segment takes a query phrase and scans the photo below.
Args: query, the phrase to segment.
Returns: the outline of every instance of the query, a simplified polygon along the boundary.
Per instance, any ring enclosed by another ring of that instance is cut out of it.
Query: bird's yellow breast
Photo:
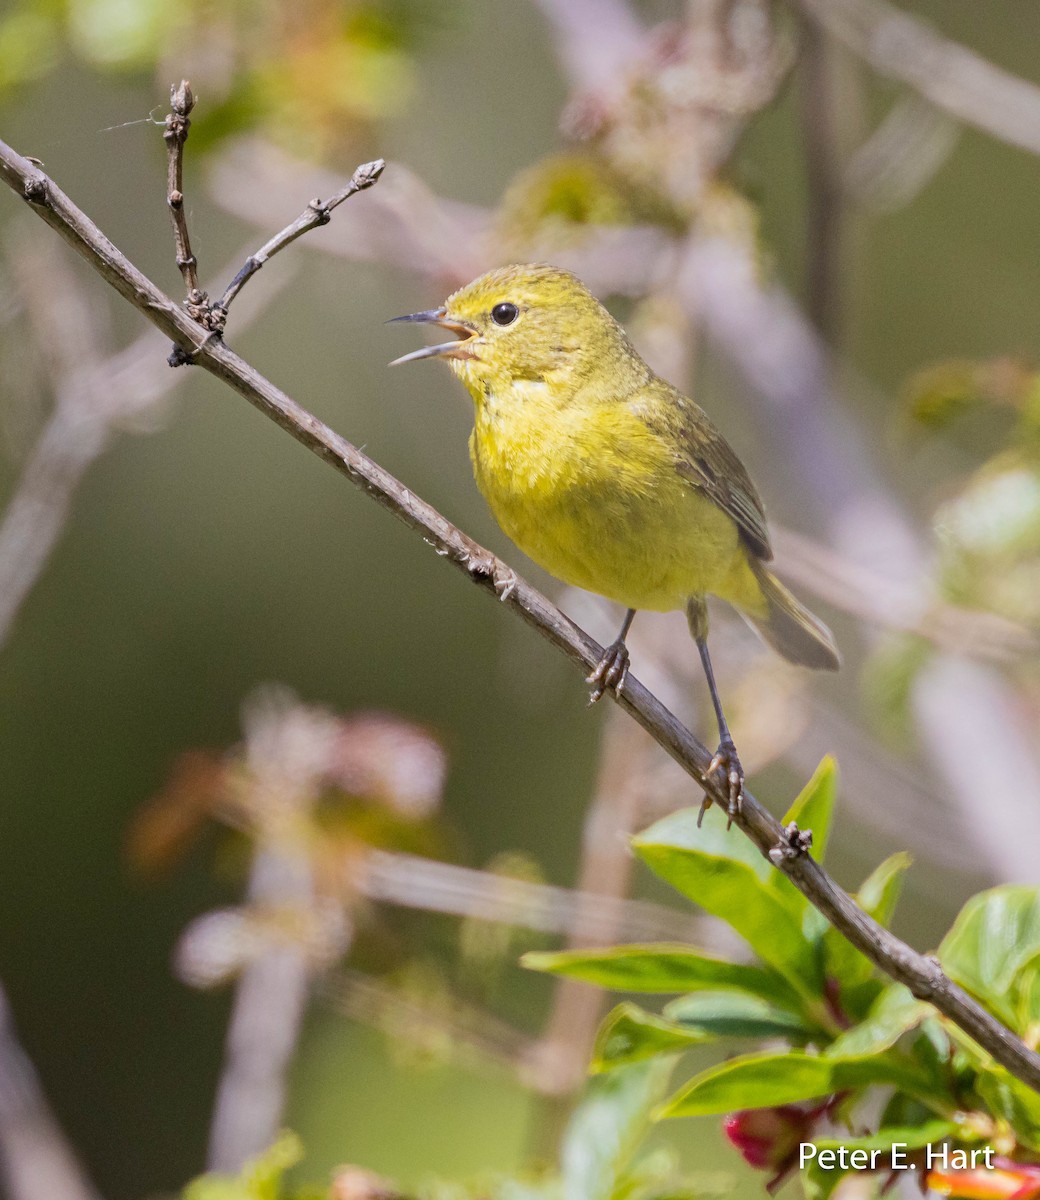
[[[528,556],[554,576],[633,608],[666,611],[684,606],[690,596],[710,592],[730,597],[736,577],[746,575],[746,562],[734,521],[676,470],[676,449],[647,422],[638,400],[608,402],[571,396],[562,401],[545,382],[512,381],[495,389],[471,388],[476,404],[476,422],[470,445],[476,481],[502,528]]]

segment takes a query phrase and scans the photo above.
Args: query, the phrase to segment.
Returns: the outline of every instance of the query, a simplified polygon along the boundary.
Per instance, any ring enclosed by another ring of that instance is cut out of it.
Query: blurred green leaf
[[[710,1039],[708,1035],[648,1012],[633,1003],[623,1003],[608,1014],[599,1031],[593,1052],[591,1070],[598,1073],[629,1063],[640,1061],[665,1053],[676,1053]]]
[[[0,89],[27,82],[48,72],[60,58],[59,30],[56,16],[22,5],[0,18]]]
[[[755,965],[736,963],[713,957],[702,951],[675,944],[622,945],[601,950],[577,950],[554,952],[528,952],[520,961],[527,968],[566,976],[618,991],[667,993],[690,992],[706,989],[735,989],[780,1002],[790,1002],[793,994],[786,981],[772,971]]]
[[[590,1083],[567,1126],[561,1151],[564,1200],[610,1200],[617,1195],[649,1126],[651,1112],[665,1091],[674,1062],[672,1058],[659,1056],[649,1062],[633,1064],[595,1077]]]
[[[976,1089],[992,1114],[1007,1121],[1020,1142],[1034,1151],[1040,1151],[1040,1096],[1001,1067],[994,1064],[981,1071],[976,1081]]]
[[[684,1027],[715,1037],[752,1038],[781,1038],[803,1044],[818,1032],[809,1026],[796,1014],[774,1005],[758,996],[737,992],[702,992],[672,1001],[664,1008],[664,1015],[670,1020]]]
[[[963,550],[986,555],[1029,552],[1034,551],[1040,537],[1040,478],[1032,459],[1025,460],[1018,452],[1010,452],[993,459],[974,475],[960,495],[943,506],[937,518],[938,531],[947,543],[953,542]]]
[[[911,420],[932,431],[944,429],[981,402],[977,361],[969,359],[952,359],[933,364],[916,373],[908,380],[903,389],[903,400]]]
[[[651,869],[699,906],[728,922],[748,943],[759,957],[787,979],[795,991],[815,1005],[822,982],[818,959],[802,928],[803,899],[792,886],[789,892],[770,886],[767,873],[773,869],[751,848],[761,864],[747,861],[749,842],[742,838],[728,840],[724,849],[712,849],[711,839],[718,836],[696,828],[696,809],[686,809],[663,819],[633,841],[634,847]]]
[[[245,1165],[237,1176],[209,1173],[200,1177],[188,1184],[183,1193],[183,1200],[278,1200],[285,1173],[303,1158],[303,1148],[296,1134],[286,1131],[262,1154]]]
[[[72,42],[83,56],[100,65],[127,68],[140,68],[156,60],[170,37],[171,25],[183,25],[183,15],[162,0],[134,0],[133,4],[122,0],[67,0],[69,32]]]
[[[1035,1045],[1040,1041],[1040,955],[1036,955],[1024,964],[1016,973],[1013,984],[1013,999],[1017,1016],[1016,1029],[1028,1044]]]
[[[938,953],[940,961],[949,976],[986,1003],[1001,1019],[1014,1028],[1018,1028],[1019,1018],[1013,986],[1018,972],[1040,953],[1040,889],[1021,885],[1004,885],[976,895],[965,904],[953,926],[940,945]]]
[[[904,749],[910,744],[914,726],[911,719],[910,704],[914,686],[921,671],[932,659],[935,653],[935,646],[925,638],[913,633],[891,632],[884,635],[866,661],[862,676],[862,688],[871,723],[886,743]]]

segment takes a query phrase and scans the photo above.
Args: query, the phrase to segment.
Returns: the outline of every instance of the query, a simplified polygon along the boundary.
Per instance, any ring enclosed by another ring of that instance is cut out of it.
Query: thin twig
[[[165,120],[163,137],[167,147],[167,203],[170,210],[176,248],[176,261],[184,282],[188,309],[196,319],[201,319],[201,312],[194,311],[205,304],[205,295],[198,288],[197,260],[192,252],[184,205],[183,180],[183,150],[190,128],[190,114],[196,102],[188,80],[182,80],[179,86],[170,88],[171,110]]]
[[[379,262],[437,280],[439,285],[460,286],[491,265],[489,248],[494,236],[494,215],[490,210],[438,195],[405,165],[395,162],[393,170],[363,204],[351,208],[350,219],[332,223],[321,239],[310,239],[303,244],[312,250],[353,261]],[[263,230],[277,226],[286,211],[295,211],[301,195],[331,195],[347,182],[342,175],[307,162],[258,137],[236,141],[217,155],[208,175],[208,196],[221,208]],[[422,222],[415,221],[416,213],[422,213]]]
[[[220,341],[209,336],[169,297],[131,263],[39,167],[0,141],[0,178],[17,193],[126,299],[203,368],[228,385],[425,540],[437,553],[521,618],[586,673],[600,661],[604,649],[569,620],[554,604],[367,456],[295,402]],[[955,1023],[1021,1081],[1040,1092],[1040,1057],[943,973],[936,959],[918,953],[863,912],[809,855],[780,856],[777,865],[821,913],[874,964]],[[616,702],[652,736],[712,799],[725,808],[727,797],[716,774],[709,772],[712,755],[653,694],[631,676]],[[785,839],[780,823],[748,791],[735,823],[766,856]]]
[[[293,221],[248,258],[214,307],[226,316],[230,305],[247,281],[273,256],[311,229],[327,224],[331,219],[331,213],[339,205],[352,196],[372,186],[379,178],[385,167],[385,160],[379,159],[359,165],[354,172],[349,183],[324,203],[316,198],[310,201],[306,209]]]
[[[329,223],[333,210],[350,197],[371,187],[379,178],[385,167],[385,161],[380,159],[365,163],[356,168],[349,182],[326,201],[314,198],[301,215],[249,256],[216,303],[198,288],[197,263],[192,253],[184,207],[183,178],[183,150],[190,127],[189,115],[195,103],[190,84],[183,79],[179,87],[171,88],[171,110],[165,119],[164,136],[168,151],[167,202],[171,212],[178,267],[181,271],[187,291],[185,306],[190,316],[213,336],[221,335],[225,327],[230,305],[247,282],[274,255],[310,230]],[[176,346],[168,361],[171,366],[180,366],[190,361]]]

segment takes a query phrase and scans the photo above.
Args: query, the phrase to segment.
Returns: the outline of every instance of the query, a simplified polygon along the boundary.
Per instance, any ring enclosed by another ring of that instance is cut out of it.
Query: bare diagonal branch
[[[268,260],[311,229],[328,223],[335,208],[353,195],[367,189],[377,182],[385,167],[385,163],[381,158],[361,165],[355,170],[349,182],[325,202],[314,199],[298,217],[250,256],[231,282],[215,306],[226,315],[230,305],[249,279],[264,266]]]
[[[433,550],[510,609],[586,673],[598,663],[604,650],[551,602],[365,454],[314,417],[221,342],[204,331],[115,247],[94,223],[37,166],[0,141],[0,178],[17,193],[125,298],[205,370],[223,381],[381,506],[417,533]],[[914,950],[864,913],[818,864],[805,853],[783,853],[789,839],[778,821],[748,792],[735,823],[845,937],[883,971],[949,1018],[1018,1078],[1040,1093],[1040,1057],[946,976],[936,960]],[[664,748],[712,799],[725,807],[727,798],[710,768],[711,754],[645,686],[631,677],[616,702]]]
[[[940,108],[965,123],[1030,152],[1040,155],[1040,87],[1003,69],[964,46],[945,37],[915,17],[882,0],[794,0],[798,7],[877,71],[906,84]]]

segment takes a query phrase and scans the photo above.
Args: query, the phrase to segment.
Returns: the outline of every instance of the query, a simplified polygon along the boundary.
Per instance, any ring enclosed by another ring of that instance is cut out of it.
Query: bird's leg
[[[740,810],[743,793],[744,774],[719,696],[707,643],[708,623],[707,607],[703,597],[694,597],[688,603],[687,616],[691,631],[697,644],[716,717],[720,740],[718,748],[709,765],[707,774],[712,774],[721,771],[724,779],[728,798],[728,829],[732,822],[733,818]],[[698,819],[699,825],[707,808],[711,806],[711,799],[706,794]]]
[[[620,694],[623,689],[627,677],[630,659],[625,640],[636,614],[636,609],[628,609],[618,636],[607,648],[593,672],[586,678],[586,682],[593,685],[589,700],[590,705],[596,703],[608,689]]]
[[[728,796],[728,828],[733,818],[740,810],[743,792],[744,774],[723,710],[715,681],[706,639],[700,637],[697,642],[717,721],[720,740],[718,748],[708,767],[708,773],[713,774],[721,770],[726,784]]]

